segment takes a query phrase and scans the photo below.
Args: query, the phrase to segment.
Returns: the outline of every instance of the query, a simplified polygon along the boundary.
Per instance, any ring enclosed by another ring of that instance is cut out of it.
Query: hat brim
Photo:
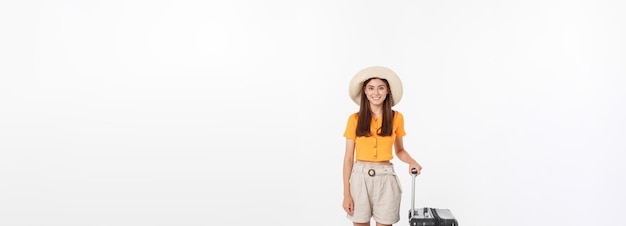
[[[362,88],[364,81],[370,78],[379,78],[387,80],[389,84],[393,100],[392,101],[392,107],[399,103],[402,97],[403,93],[403,88],[401,80],[395,72],[388,68],[380,66],[371,66],[361,70],[355,74],[350,82],[349,87],[349,94],[351,99],[358,105],[360,105]]]

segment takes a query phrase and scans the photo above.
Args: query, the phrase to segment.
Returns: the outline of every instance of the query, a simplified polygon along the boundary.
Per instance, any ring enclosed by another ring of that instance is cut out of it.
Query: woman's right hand
[[[342,206],[348,215],[352,216],[354,212],[354,206],[352,198],[349,196],[345,197],[344,197]]]

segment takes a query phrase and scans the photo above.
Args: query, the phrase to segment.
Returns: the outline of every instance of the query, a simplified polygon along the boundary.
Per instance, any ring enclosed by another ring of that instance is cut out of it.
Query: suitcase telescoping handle
[[[411,200],[411,210],[412,214],[414,214],[415,208],[415,180],[418,172],[416,168],[412,168],[411,170],[412,176],[412,191],[411,195],[412,199]]]

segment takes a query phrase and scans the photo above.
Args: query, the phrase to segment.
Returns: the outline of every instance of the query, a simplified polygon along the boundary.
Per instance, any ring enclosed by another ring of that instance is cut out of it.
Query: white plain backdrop
[[[0,225],[91,226],[232,225],[351,225],[341,208],[342,192],[341,172],[345,140],[342,136],[348,114],[359,110],[346,93],[351,76],[366,66],[381,65],[394,69],[404,81],[404,97],[395,109],[405,114],[406,148],[425,168],[418,178],[416,205],[451,209],[463,226],[540,225],[623,225],[621,217],[626,209],[626,139],[626,31],[625,2],[603,0],[479,1],[247,1],[3,1],[0,7]],[[400,225],[408,225],[411,181],[406,164],[394,160],[404,188]]]

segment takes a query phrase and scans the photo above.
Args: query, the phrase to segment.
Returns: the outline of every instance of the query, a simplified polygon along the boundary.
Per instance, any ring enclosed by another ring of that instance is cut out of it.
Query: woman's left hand
[[[415,162],[411,164],[409,164],[409,174],[412,175],[413,173],[412,174],[412,169],[417,169],[417,173],[416,176],[421,174],[422,168],[422,166],[416,162]]]

